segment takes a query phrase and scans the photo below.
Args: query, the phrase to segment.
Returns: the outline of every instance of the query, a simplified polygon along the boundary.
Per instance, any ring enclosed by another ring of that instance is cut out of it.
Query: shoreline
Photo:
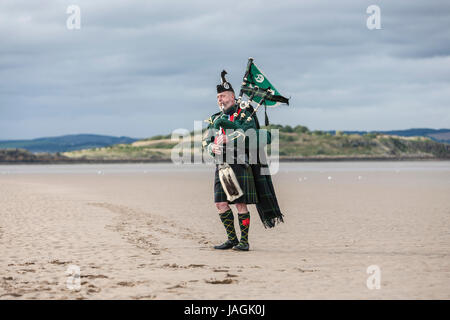
[[[374,161],[450,161],[450,158],[420,157],[347,157],[283,157],[279,159],[279,163],[312,162],[335,162]],[[149,159],[137,159],[115,160],[86,160],[75,159],[73,160],[41,161],[0,161],[0,165],[18,165],[41,164],[52,164],[56,165],[61,164],[67,165],[68,164],[127,164],[152,163],[173,163],[172,159],[163,159],[159,160]]]

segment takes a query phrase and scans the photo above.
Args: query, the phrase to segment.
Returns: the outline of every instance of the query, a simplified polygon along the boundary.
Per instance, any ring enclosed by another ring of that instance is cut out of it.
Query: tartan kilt
[[[231,204],[239,203],[254,204],[258,203],[258,198],[254,180],[252,171],[251,167],[243,164],[229,164],[233,170],[236,176],[238,182],[244,194],[240,197],[231,202],[227,200],[227,196],[223,189],[219,178],[219,174],[218,165],[216,165],[215,177],[214,188],[214,202],[227,202]]]

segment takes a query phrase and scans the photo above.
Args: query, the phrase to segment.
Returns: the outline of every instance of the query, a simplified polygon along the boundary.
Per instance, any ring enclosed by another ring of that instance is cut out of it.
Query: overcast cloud
[[[239,87],[248,57],[252,56],[257,64],[284,95],[291,97],[291,105],[269,110],[270,122],[287,125],[307,125],[310,129],[333,130],[383,130],[425,127],[450,128],[450,1],[384,0],[356,1],[233,1],[120,1],[92,0],[42,1],[1,0],[0,5],[0,139],[17,139],[78,133],[93,133],[120,136],[143,137],[169,133],[176,128],[193,129],[193,121],[204,119],[217,110],[215,89],[221,69],[226,69],[234,88]],[[377,4],[381,10],[381,30],[369,30],[366,26],[367,6]],[[81,30],[68,30],[66,9],[71,3],[81,7]]]

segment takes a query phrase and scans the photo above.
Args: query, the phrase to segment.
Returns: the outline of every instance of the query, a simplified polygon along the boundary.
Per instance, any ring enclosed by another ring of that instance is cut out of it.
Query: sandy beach
[[[0,299],[450,299],[450,161],[282,163],[273,181],[286,222],[271,229],[264,229],[254,206],[251,206],[250,252],[218,251],[211,248],[226,238],[213,202],[213,184],[214,168],[210,166],[176,166],[169,164],[45,165],[0,166]],[[370,290],[367,284],[369,266],[378,266],[381,287]],[[80,279],[70,273],[78,268]],[[71,287],[79,279],[81,287]]]

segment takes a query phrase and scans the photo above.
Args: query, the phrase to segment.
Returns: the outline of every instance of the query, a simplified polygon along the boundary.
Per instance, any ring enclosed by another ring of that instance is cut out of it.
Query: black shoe
[[[232,250],[243,251],[249,251],[249,245],[248,243],[244,243],[240,242],[232,248],[234,249]]]
[[[217,249],[221,250],[230,249],[237,245],[238,243],[237,239],[235,240],[228,240],[222,244],[220,245],[214,246],[214,249]]]

